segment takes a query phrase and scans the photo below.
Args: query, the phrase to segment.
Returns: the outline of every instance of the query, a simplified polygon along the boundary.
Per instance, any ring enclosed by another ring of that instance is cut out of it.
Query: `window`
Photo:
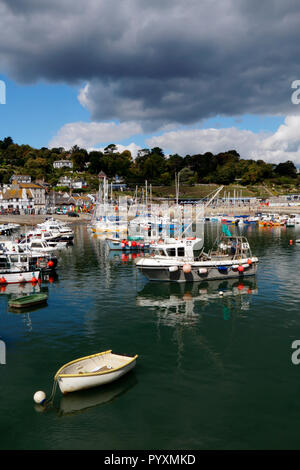
[[[41,244],[39,243],[32,243],[31,247],[34,248],[41,248]]]
[[[180,256],[182,257],[185,256],[185,251],[184,247],[179,247],[177,251],[179,257]]]
[[[173,257],[171,256],[176,256],[176,249],[174,248],[169,248],[165,251],[167,251],[168,256]]]

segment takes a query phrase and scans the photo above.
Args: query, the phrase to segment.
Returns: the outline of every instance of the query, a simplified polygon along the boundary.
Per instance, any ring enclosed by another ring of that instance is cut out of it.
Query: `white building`
[[[11,184],[14,181],[18,183],[31,183],[31,176],[29,175],[13,175],[10,179]]]
[[[73,168],[73,164],[71,160],[58,160],[53,162],[53,166],[55,169],[59,169],[65,167],[72,169]]]
[[[7,189],[0,193],[0,208],[6,210],[13,209],[17,209],[21,210],[34,208],[34,198],[32,192],[28,189]]]

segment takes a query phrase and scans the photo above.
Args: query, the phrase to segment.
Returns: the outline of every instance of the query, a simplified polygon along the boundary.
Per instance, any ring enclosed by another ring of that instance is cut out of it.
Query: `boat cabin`
[[[178,240],[169,238],[166,242],[160,241],[156,242],[158,243],[152,245],[151,252],[155,257],[164,257],[194,260],[196,260],[199,256],[203,247],[203,239],[194,237],[185,238]]]

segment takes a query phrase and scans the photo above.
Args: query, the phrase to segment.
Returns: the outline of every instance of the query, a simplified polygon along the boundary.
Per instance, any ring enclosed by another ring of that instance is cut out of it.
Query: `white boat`
[[[40,270],[36,266],[32,266],[31,261],[31,257],[24,253],[20,254],[15,252],[0,252],[0,285],[24,283],[27,282],[37,282],[40,276]]]
[[[52,253],[58,249],[56,246],[50,246],[47,241],[42,241],[42,240],[38,238],[34,237],[22,240],[19,244],[20,247],[25,249],[29,249],[34,252],[45,253]]]
[[[151,281],[162,281],[191,282],[207,280],[222,280],[230,278],[244,278],[242,277],[256,274],[258,259],[252,255],[249,243],[245,237],[241,236],[227,236],[223,235],[216,243],[217,246],[212,248],[208,254],[201,251],[203,246],[203,239],[194,237],[190,237],[177,240],[171,239],[164,243],[153,245],[154,256],[145,256],[135,261],[138,269]]]
[[[59,240],[71,242],[74,238],[74,233],[73,231],[68,225],[57,220],[52,218],[53,219],[48,219],[43,222],[44,223],[38,224],[37,223],[37,227],[39,230],[43,230],[52,232]]]
[[[135,367],[138,355],[132,357],[114,354],[111,350],[106,351],[77,359],[66,364],[59,369],[55,375],[54,380],[58,382],[59,387],[62,393],[64,394],[81,390],[95,387],[115,381]]]

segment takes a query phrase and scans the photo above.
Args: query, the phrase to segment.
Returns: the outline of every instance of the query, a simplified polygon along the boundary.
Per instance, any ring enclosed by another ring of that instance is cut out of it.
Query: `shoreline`
[[[49,215],[50,214],[42,215],[13,215],[7,214],[9,215],[0,215],[0,224],[14,223],[22,225],[32,226],[36,226],[38,224],[43,222],[47,219],[54,218],[61,221],[66,222],[73,225],[78,224],[82,224],[87,222],[90,220],[90,216],[85,214],[80,214],[78,218],[73,218],[66,215],[57,214]]]
[[[205,217],[208,217],[216,215],[233,216],[244,215],[248,215],[252,216],[260,212],[268,214],[277,213],[281,215],[288,215],[300,212],[300,207],[296,206],[271,206],[239,207],[218,206],[218,207],[205,208]],[[66,215],[59,214],[47,215],[9,215],[0,215],[0,224],[14,223],[29,226],[35,226],[52,217],[58,220],[69,223],[70,225],[87,224],[92,216],[89,214],[79,214],[79,217],[73,218]]]

